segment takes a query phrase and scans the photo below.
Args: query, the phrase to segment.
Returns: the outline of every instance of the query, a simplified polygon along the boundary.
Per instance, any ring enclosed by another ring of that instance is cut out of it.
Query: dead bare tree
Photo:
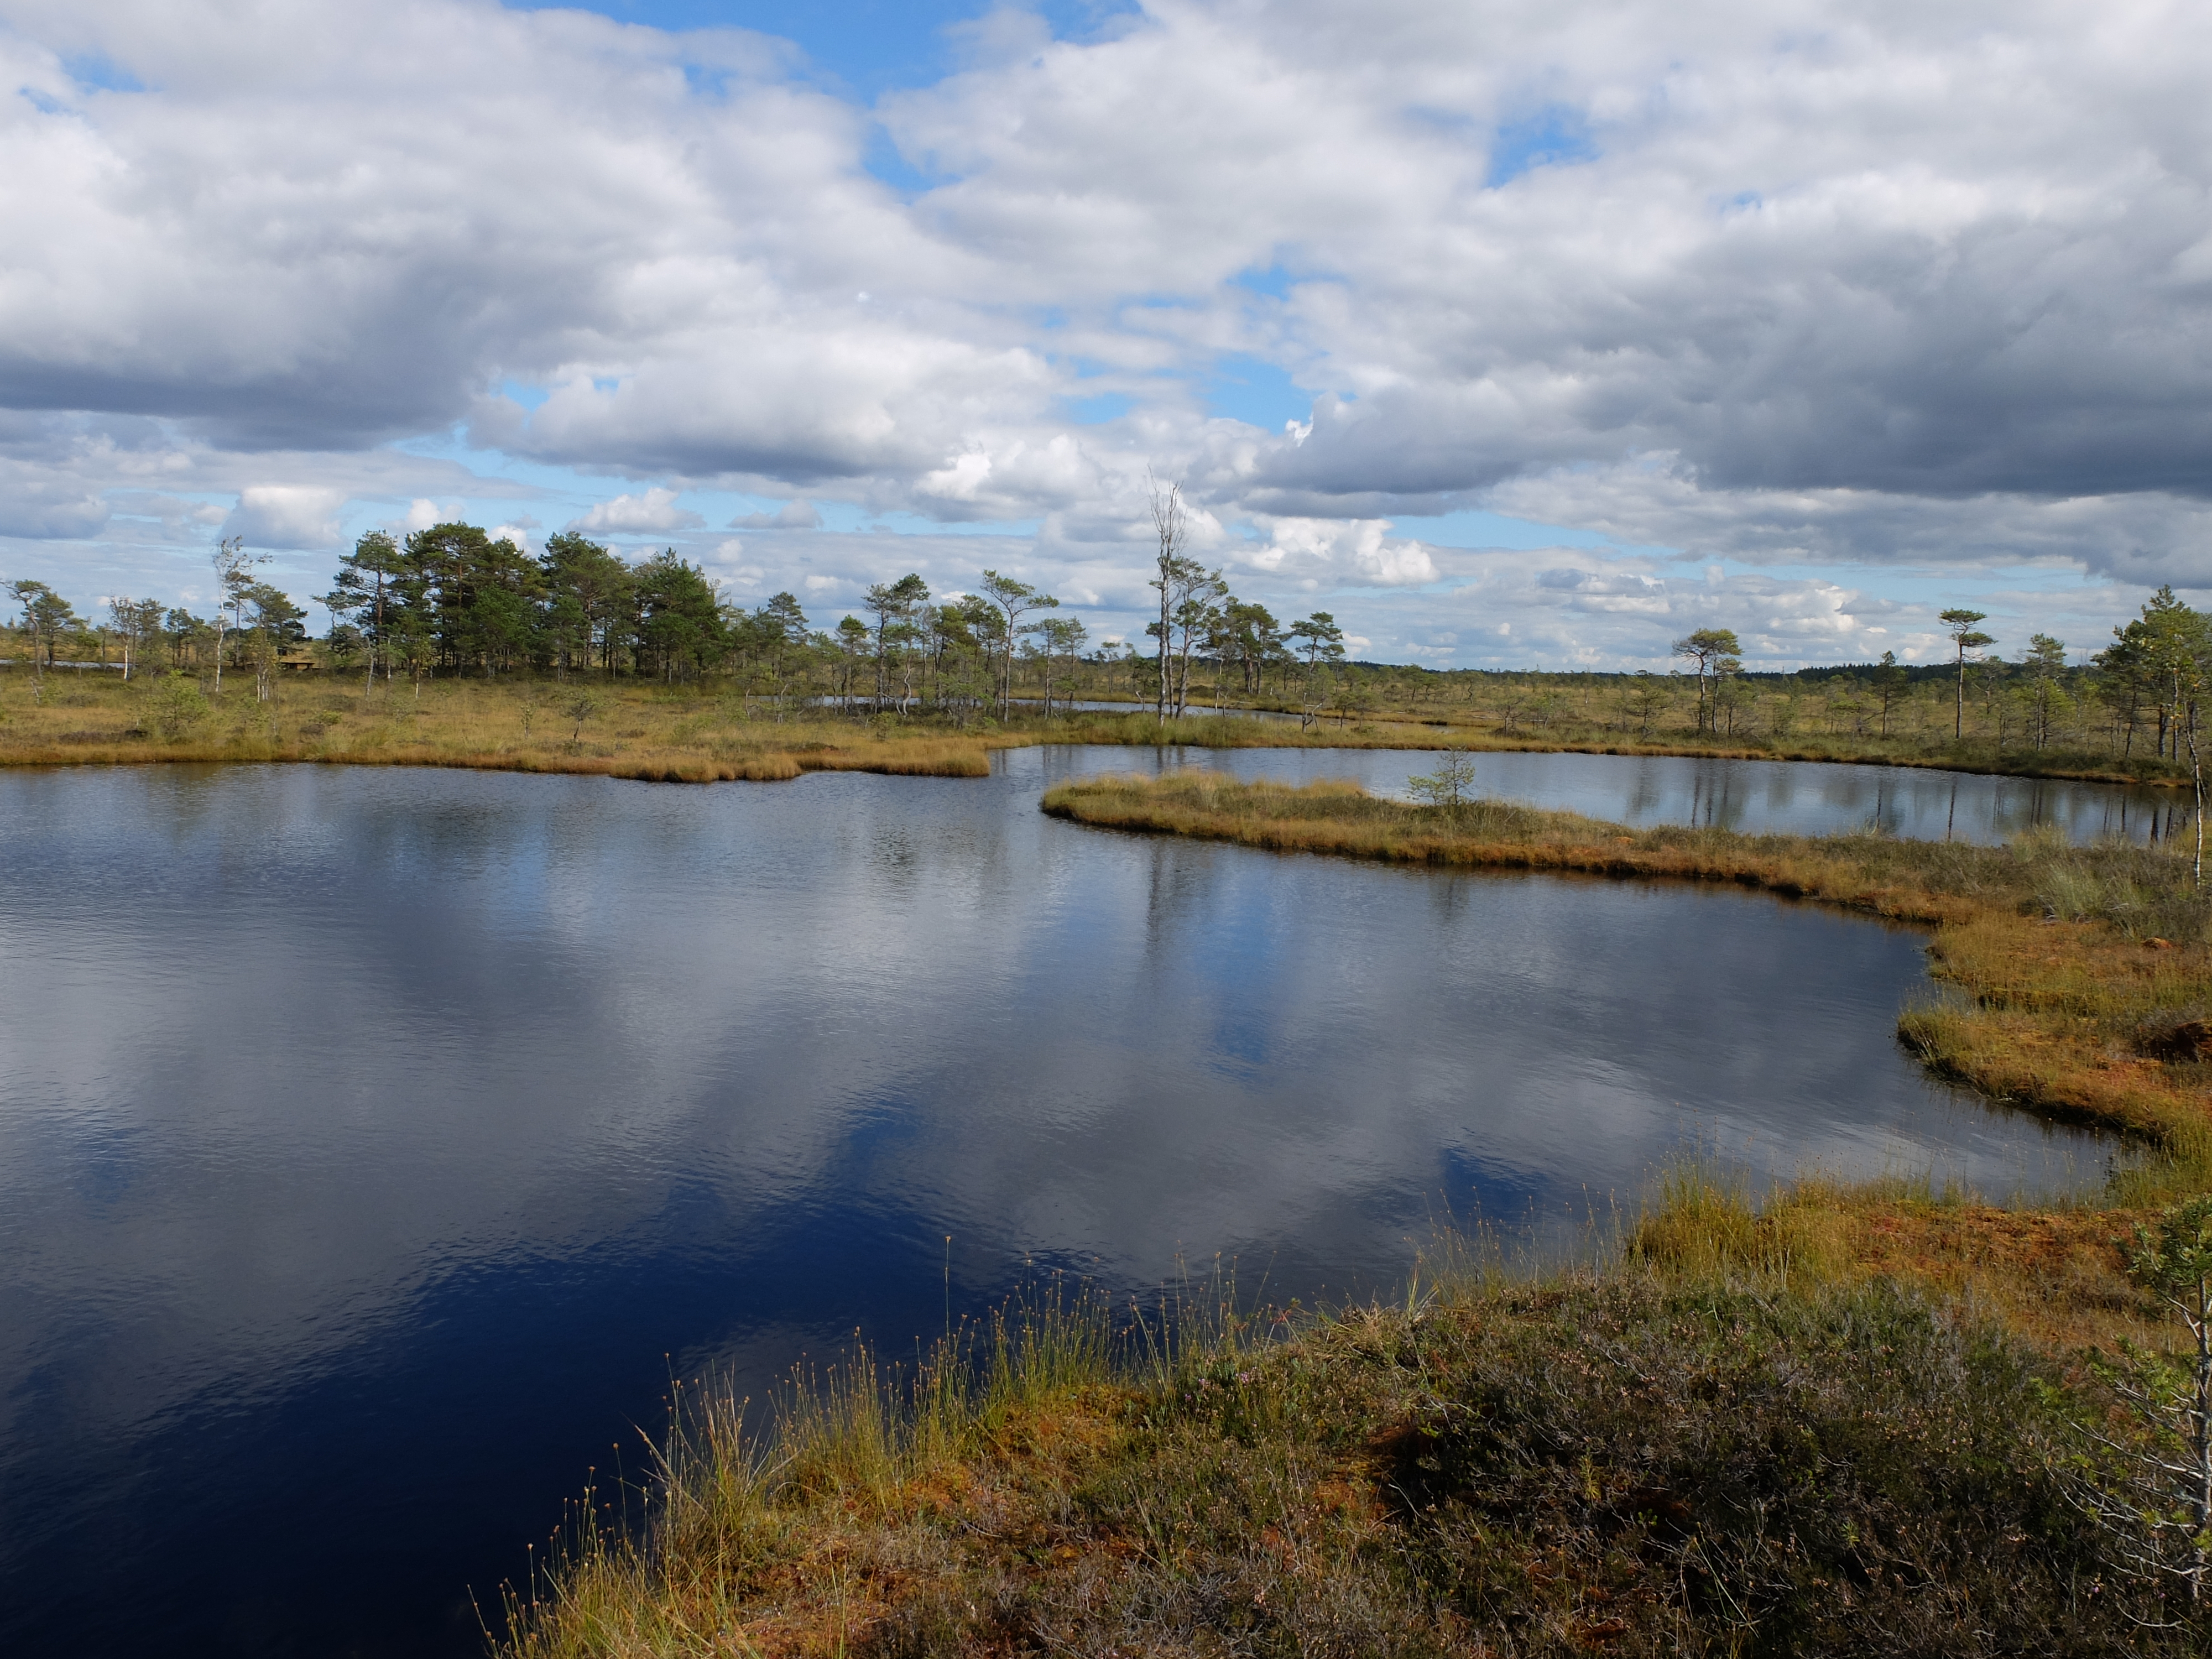
[[[1157,538],[1157,576],[1149,584],[1158,588],[1160,598],[1157,719],[1163,726],[1167,721],[1170,698],[1171,629],[1185,579],[1183,568],[1189,564],[1182,551],[1188,538],[1188,519],[1180,497],[1180,482],[1164,488],[1148,468],[1148,502]]]

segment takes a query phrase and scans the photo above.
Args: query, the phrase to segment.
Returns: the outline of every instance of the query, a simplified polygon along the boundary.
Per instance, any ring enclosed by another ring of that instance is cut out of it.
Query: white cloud
[[[412,501],[403,521],[403,530],[410,533],[428,530],[440,524],[457,521],[465,510],[464,504],[458,503],[444,507],[430,499],[417,497]]]
[[[237,504],[223,522],[224,536],[240,536],[250,547],[283,550],[319,550],[332,546],[340,539],[337,516],[344,501],[343,493],[332,489],[297,485],[256,485],[240,490]]]
[[[701,527],[704,521],[697,513],[677,506],[678,491],[656,486],[638,495],[625,493],[598,505],[568,525],[568,530],[587,533],[660,533]]]
[[[87,538],[96,534],[108,523],[111,510],[100,495],[40,468],[13,462],[0,462],[0,536],[38,540]]]
[[[1329,579],[1359,585],[1383,586],[1421,586],[1437,580],[1440,573],[1429,551],[1418,540],[1386,540],[1389,521],[1279,518],[1260,514],[1254,521],[1268,537],[1264,545],[1230,555],[1235,562],[1255,571],[1302,580]]]
[[[1103,35],[1055,43],[1032,16],[979,25],[962,73],[863,111],[804,76],[787,49],[735,29],[673,35],[572,10],[513,11],[467,0],[296,0],[240,18],[213,0],[6,0],[0,45],[0,233],[14,252],[0,295],[0,535],[106,538],[93,560],[156,533],[198,558],[195,497],[240,495],[231,523],[285,547],[325,545],[343,502],[414,503],[410,528],[526,493],[428,454],[457,429],[525,463],[635,481],[578,527],[674,537],[704,526],[677,498],[704,485],[790,501],[740,521],[772,586],[799,580],[800,517],[832,501],[955,524],[1039,522],[1027,554],[1044,580],[1120,605],[1140,599],[1145,469],[1188,479],[1201,547],[1255,582],[1391,611],[1393,591],[1456,580],[1453,551],[1389,533],[1392,517],[1474,505],[1777,571],[1844,564],[1987,573],[2044,561],[2131,583],[2212,584],[2211,11],[2172,1],[1960,0],[1916,9],[1832,0],[1717,0],[1662,9],[1612,0],[1376,1],[1353,14],[1317,0],[1158,0]],[[1622,650],[1610,623],[1657,604],[1631,563],[1596,586],[1529,601]],[[1283,406],[1212,419],[1206,390],[1226,357],[1271,370]],[[935,186],[902,196],[866,170],[875,115]],[[102,91],[70,76],[80,57],[102,57],[149,90]],[[1085,426],[1062,400],[1109,393],[1127,410]],[[1806,622],[1805,649],[1848,642]]]
[[[1486,493],[1488,505],[1511,516],[1554,521],[1570,511],[1577,523],[1632,544],[1674,546],[1702,557],[1718,555],[1763,562],[1846,562],[1972,568],[2047,562],[2066,563],[2148,586],[2168,580],[2192,586],[2212,586],[2212,502],[2165,490],[2055,499],[2002,493],[1939,498],[1861,489],[1711,489],[1678,458],[1662,454],[1611,466],[1550,471],[1515,480]]]

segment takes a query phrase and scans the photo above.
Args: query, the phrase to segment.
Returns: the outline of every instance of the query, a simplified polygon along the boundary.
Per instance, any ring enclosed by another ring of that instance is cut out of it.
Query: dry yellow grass
[[[27,676],[0,680],[0,764],[27,766],[227,762],[283,762],[425,766],[574,774],[672,782],[790,780],[810,771],[848,770],[947,776],[988,775],[988,741],[979,735],[809,714],[783,720],[762,702],[713,690],[626,684],[433,682],[420,689],[319,678],[280,681],[268,702],[257,699],[251,677],[229,676],[221,696],[196,703],[197,685],[177,704],[166,681],[124,683],[52,674],[36,701]]]
[[[166,678],[58,670],[37,681],[21,667],[0,670],[0,766],[241,760],[424,764],[608,775],[663,781],[777,781],[842,765],[943,775],[980,775],[989,749],[1045,743],[1560,752],[1820,761],[1850,760],[2029,775],[2173,783],[2170,768],[2100,766],[2093,757],[1832,738],[1745,743],[1658,734],[1641,738],[1571,724],[1539,732],[1511,731],[1456,708],[1376,708],[1342,724],[1333,714],[1304,730],[1293,721],[1212,714],[1201,698],[1185,718],[1161,726],[1146,703],[1043,718],[1034,703],[1018,704],[1009,722],[926,712],[875,719],[775,707],[724,681],[674,686],[634,681],[447,678],[367,688],[356,675],[286,670],[260,702],[250,672],[231,670],[204,715],[164,725],[157,710]],[[586,694],[603,705],[578,733],[563,711]],[[195,690],[213,689],[204,672]]]

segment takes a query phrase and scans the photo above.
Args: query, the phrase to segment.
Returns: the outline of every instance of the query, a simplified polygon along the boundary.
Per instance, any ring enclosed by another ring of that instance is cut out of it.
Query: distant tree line
[[[46,671],[67,661],[119,666],[125,678],[158,668],[207,672],[219,684],[225,667],[253,674],[258,694],[266,700],[274,672],[286,653],[307,640],[304,611],[281,590],[254,577],[260,558],[245,554],[241,540],[224,540],[213,556],[220,598],[212,617],[203,618],[156,599],[108,598],[106,620],[80,617],[71,604],[43,581],[15,580],[5,585],[20,611],[15,632],[28,651],[35,684]]]
[[[982,570],[975,592],[938,599],[918,573],[868,587],[859,611],[817,630],[794,594],[781,592],[750,611],[729,600],[704,571],[666,549],[635,563],[574,532],[552,536],[537,557],[475,526],[450,522],[404,537],[370,532],[343,558],[325,604],[334,618],[327,645],[331,665],[374,677],[517,673],[641,677],[676,682],[727,674],[783,702],[797,696],[825,697],[844,709],[1009,713],[1024,681],[1040,694],[1048,713],[1073,696],[1079,679],[1112,683],[1120,668],[1134,690],[1136,653],[1091,649],[1087,625],[1061,611],[1060,599],[994,569]],[[1284,629],[1263,606],[1236,599],[1219,576],[1177,555],[1166,567],[1165,647],[1152,653],[1164,718],[1182,714],[1190,703],[1192,662],[1235,674],[1251,696],[1316,673],[1343,657],[1342,632],[1325,612]]]
[[[1056,597],[997,570],[983,570],[972,592],[938,597],[918,574],[868,587],[857,613],[817,629],[790,592],[745,609],[670,548],[632,562],[575,532],[554,535],[539,555],[459,521],[404,535],[371,532],[343,556],[325,603],[333,620],[311,660],[367,679],[526,674],[689,682],[717,676],[784,710],[810,701],[854,713],[932,710],[961,720],[1040,701],[1048,714],[1085,694],[1141,701],[1166,721],[1212,702],[1258,704],[1345,723],[1377,709],[1492,722],[1510,733],[1575,727],[1650,738],[1683,730],[1715,741],[1794,742],[1810,735],[1929,744],[1970,739],[2008,748],[2087,750],[2184,763],[2197,744],[2201,687],[2212,656],[2212,622],[2162,587],[2088,664],[2069,665],[2064,642],[2039,632],[2008,662],[1974,611],[1946,611],[1949,661],[1908,666],[1887,652],[1878,662],[1770,672],[1746,669],[1733,631],[1700,628],[1673,643],[1684,673],[1446,670],[1348,661],[1343,631],[1325,611],[1285,625],[1188,554],[1179,489],[1153,488],[1156,615],[1145,629],[1149,651],[1127,641],[1097,643]],[[169,669],[219,684],[225,672],[250,674],[263,697],[279,664],[304,659],[305,614],[233,539],[212,555],[219,600],[207,617],[154,599],[109,599],[104,618],[86,618],[43,581],[13,581],[17,651],[38,675],[61,661],[99,661],[132,674]]]
[[[1734,734],[1738,720],[1766,702],[1768,735],[1786,735],[1802,713],[1795,698],[1760,697],[1754,682],[1799,681],[1824,688],[1826,714],[1845,721],[1855,734],[1888,737],[1915,690],[1939,678],[1952,690],[1952,738],[1966,738],[1971,714],[1984,738],[2043,750],[2069,735],[2080,741],[2101,726],[2100,738],[2125,757],[2142,744],[2156,759],[2193,759],[2203,685],[2212,669],[2212,618],[2178,600],[2170,586],[2160,588],[2086,666],[2069,667],[2065,642],[2038,631],[2014,663],[1989,650],[1999,641],[1979,628],[1986,613],[1960,607],[1940,614],[1954,652],[1950,664],[1908,668],[1887,652],[1876,665],[1799,670],[1789,676],[1745,674],[1736,635],[1725,629],[1701,629],[1674,642],[1672,650],[1695,672],[1695,730],[1717,735]],[[1664,701],[1648,678],[1636,709],[1645,728]]]

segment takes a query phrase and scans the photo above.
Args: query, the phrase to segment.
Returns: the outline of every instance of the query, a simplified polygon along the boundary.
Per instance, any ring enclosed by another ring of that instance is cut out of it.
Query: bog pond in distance
[[[2188,837],[2193,823],[2193,796],[2189,789],[1971,774],[1883,765],[1559,752],[1473,751],[1476,793],[1644,828],[1670,823],[1756,833],[1831,835],[1872,830],[1904,838],[1998,844],[2027,830],[2054,827],[2078,844],[2108,836],[2142,843]],[[1208,750],[1169,747],[1155,750],[1082,750],[1120,757],[1102,769],[1146,773],[1188,766],[1206,767],[1240,777],[1304,782],[1323,778],[1350,778],[1374,793],[1404,798],[1407,777],[1432,771],[1441,753],[1425,750],[1267,749]]]

